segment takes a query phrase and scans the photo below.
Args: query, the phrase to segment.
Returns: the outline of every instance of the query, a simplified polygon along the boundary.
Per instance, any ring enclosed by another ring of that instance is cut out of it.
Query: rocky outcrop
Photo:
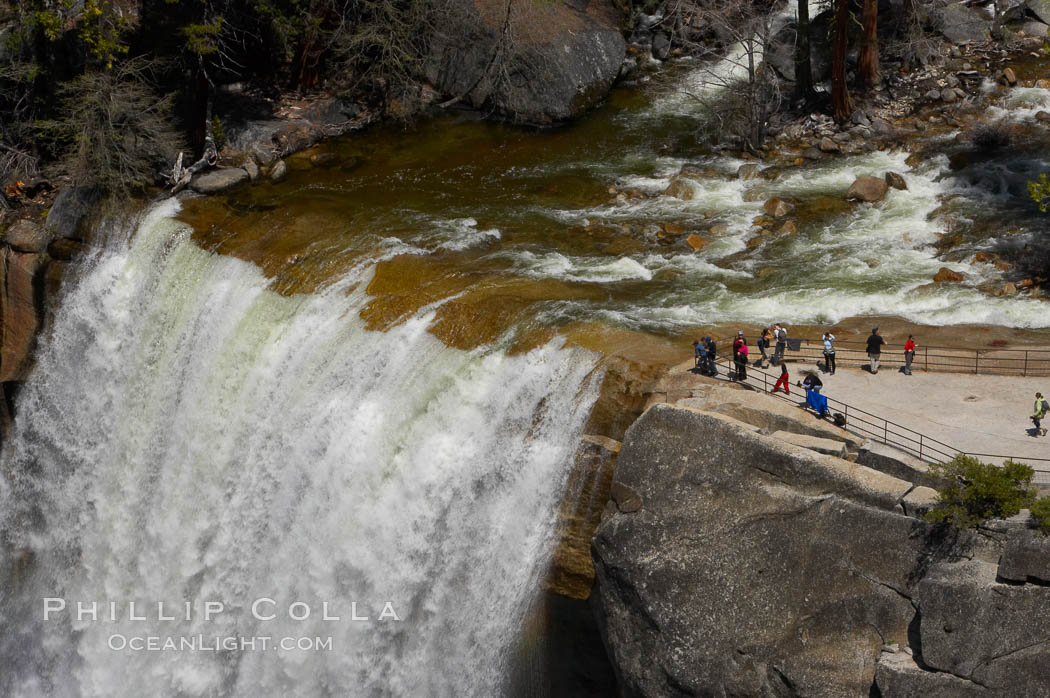
[[[449,7],[447,19],[433,37],[426,72],[429,81],[442,93],[478,108],[490,109],[518,123],[545,125],[573,118],[604,98],[617,75],[627,49],[619,29],[619,13],[609,0],[555,0],[549,4],[525,1],[495,2],[491,0],[455,0]]]
[[[961,564],[936,564],[920,584],[918,598],[921,617],[921,659],[931,669],[947,672],[989,689],[994,696],[1027,696],[1050,695],[1050,674],[1045,670],[1050,664],[1050,625],[1047,620],[1050,609],[1050,588],[1039,585],[1009,585],[996,583],[996,565],[975,560]]]
[[[913,488],[912,484],[842,459],[818,454],[745,429],[714,414],[659,403],[651,408],[628,430],[617,464],[614,487],[622,486],[636,492],[642,504],[633,514],[610,508],[597,531],[592,548],[597,574],[596,589],[604,635],[626,694],[651,696],[740,695],[868,696],[882,647],[888,643],[908,644],[919,583],[931,562],[973,556],[981,547],[975,535],[946,535],[932,525],[904,515],[900,502]]]
[[[1017,529],[1010,530],[999,564],[997,574],[1000,579],[1016,582],[1035,582],[1041,584],[1050,584],[1050,537],[1029,529]]]

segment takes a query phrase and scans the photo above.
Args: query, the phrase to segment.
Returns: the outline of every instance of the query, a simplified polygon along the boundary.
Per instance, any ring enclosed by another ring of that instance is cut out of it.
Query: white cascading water
[[[597,391],[594,356],[552,344],[512,358],[494,347],[468,352],[448,348],[427,332],[431,309],[386,332],[367,331],[359,317],[369,270],[319,294],[285,297],[272,292],[253,265],[199,250],[169,202],[148,212],[133,239],[110,247],[63,299],[53,330],[40,349],[37,370],[18,398],[19,417],[4,453],[0,500],[4,582],[0,587],[0,696],[466,696],[498,694],[549,553],[555,513],[579,435]],[[215,637],[331,638],[331,650],[138,651],[112,649],[131,637]],[[98,602],[98,620],[76,617],[75,602]],[[64,599],[68,607],[43,620],[45,598]],[[203,603],[222,602],[225,610],[206,620]],[[378,619],[387,601],[400,619]],[[129,601],[147,621],[129,620]]]

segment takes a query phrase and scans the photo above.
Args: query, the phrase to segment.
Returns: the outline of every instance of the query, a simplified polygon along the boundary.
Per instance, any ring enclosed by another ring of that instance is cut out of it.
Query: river
[[[547,566],[569,465],[601,383],[601,355],[633,342],[671,343],[725,323],[819,325],[879,315],[931,326],[978,324],[1037,330],[1050,324],[1043,300],[1028,295],[992,296],[984,289],[1007,278],[995,265],[971,260],[976,251],[1030,243],[1040,233],[1014,182],[1043,163],[1036,154],[959,165],[947,154],[914,161],[903,148],[836,158],[750,180],[735,176],[744,159],[711,152],[692,137],[700,112],[688,99],[640,84],[619,87],[601,109],[571,127],[531,132],[455,113],[410,126],[387,125],[292,158],[286,182],[257,184],[226,197],[163,202],[135,220],[111,222],[106,243],[68,288],[38,355],[38,368],[18,397],[18,417],[3,455],[0,507],[5,584],[0,594],[0,694],[34,696],[486,695],[519,691],[521,636]],[[330,638],[333,647],[137,651],[122,643],[137,638]],[[856,176],[902,173],[909,186],[876,205],[844,203],[843,193]],[[763,234],[751,223],[771,195],[799,201],[798,232]],[[1046,90],[1020,93],[1006,119],[1049,103]],[[930,284],[942,265],[967,274],[962,284]],[[979,223],[1014,212],[1021,224],[988,232]],[[679,174],[688,197],[660,195]],[[709,239],[699,253],[684,242],[690,232]],[[948,252],[936,242],[957,234]]]

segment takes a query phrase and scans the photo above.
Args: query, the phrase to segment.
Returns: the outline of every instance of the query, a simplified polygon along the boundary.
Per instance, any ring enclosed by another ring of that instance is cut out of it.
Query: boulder
[[[944,103],[949,104],[953,103],[958,101],[958,96],[953,88],[947,87],[940,91],[940,98]]]
[[[338,164],[338,158],[335,153],[327,152],[317,153],[310,156],[310,161],[313,166],[321,168],[329,168]]]
[[[1039,532],[1029,529],[1010,529],[999,564],[997,573],[999,578],[1017,582],[1027,582],[1032,581],[1044,584],[1050,583],[1050,537]]]
[[[894,172],[886,172],[884,178],[889,187],[899,190],[908,190],[907,182],[901,174]]]
[[[795,205],[778,197],[773,197],[764,202],[763,209],[767,215],[778,218],[788,215],[795,207]]]
[[[1028,36],[1042,38],[1047,38],[1050,31],[1050,25],[1040,21],[1027,21],[1021,26],[1021,30]],[[1038,0],[1038,4],[1042,5],[1045,11],[1050,15],[1050,3],[1045,0]]]
[[[803,159],[816,161],[822,159],[824,154],[818,146],[810,146],[803,151],[799,156]]]
[[[248,175],[250,181],[254,183],[259,180],[260,172],[259,167],[254,156],[249,155],[243,159],[241,167]]]
[[[795,221],[791,220],[787,220],[780,227],[777,232],[781,234],[794,234],[798,232],[798,227]]]
[[[978,559],[961,563],[934,565],[919,585],[918,596],[922,660],[928,666],[980,684],[998,696],[1027,696],[1050,695],[1050,673],[1045,670],[1050,664],[1050,625],[1046,622],[1050,608],[1050,587],[1031,585],[1009,585],[996,583],[996,565]]]
[[[70,261],[84,253],[87,249],[87,245],[83,242],[67,238],[58,238],[49,244],[47,250],[49,255],[54,259],[62,261]]]
[[[750,163],[745,163],[739,167],[736,174],[738,179],[745,180],[753,179],[758,176],[759,170],[758,164]]]
[[[1044,110],[1040,110],[1034,115],[1036,120],[1042,123],[1050,122],[1050,112]]]
[[[718,223],[711,226],[708,230],[709,234],[717,236],[724,235],[729,232],[729,228],[728,224],[722,223]]]
[[[229,190],[249,180],[249,174],[243,168],[222,168],[206,172],[193,178],[189,186],[194,191],[201,194],[218,194]]]
[[[1017,78],[1012,68],[1006,67],[1002,72],[1002,77],[1006,84],[1010,86],[1013,86],[1017,84]]]
[[[507,6],[478,0],[453,0],[443,12],[442,23],[431,38],[431,51],[424,68],[429,82],[444,94],[461,99],[476,108],[487,108],[514,122],[545,125],[573,118],[603,99],[618,74],[627,50],[620,28],[620,13],[610,0],[570,1],[564,0],[542,3],[514,2],[514,12],[507,12]]]
[[[989,20],[984,17],[975,9],[962,2],[955,2],[935,9],[930,14],[930,19],[933,29],[955,44],[961,44],[986,41],[989,37],[991,25]]]
[[[946,267],[941,267],[934,277],[933,280],[938,283],[957,283],[965,281],[966,277],[964,274],[952,270]]]
[[[839,144],[829,138],[825,138],[820,141],[818,146],[821,152],[826,153],[836,153],[840,152],[841,148]]]
[[[911,600],[931,550],[954,560],[971,550],[973,538],[968,532],[946,541],[935,526],[903,515],[895,504],[911,485],[840,459],[818,454],[741,428],[702,412],[659,404],[650,408],[628,431],[617,461],[615,481],[637,493],[642,505],[633,514],[607,510],[591,545],[597,574],[594,595],[607,646],[626,695],[669,696],[868,696],[882,647],[888,643],[906,644],[915,613]]]
[[[1000,295],[1011,296],[1017,295],[1018,291],[1016,285],[1012,282],[1006,282],[1000,290]]]
[[[52,233],[44,226],[30,220],[23,219],[14,222],[4,233],[4,242],[17,252],[28,253],[40,253],[46,250],[53,237]]]
[[[691,234],[686,238],[686,242],[693,251],[700,251],[704,249],[710,240],[695,234]]]
[[[287,165],[284,160],[278,160],[272,167],[269,177],[272,182],[276,183],[282,181],[287,176],[288,172]]]
[[[1025,4],[1029,10],[1043,23],[1050,25],[1050,0],[1026,0]],[[1040,36],[1039,34],[1032,32],[1031,35],[1036,36]],[[1030,33],[1026,27],[1025,29],[1026,33]]]
[[[671,196],[683,200],[692,200],[695,195],[695,191],[692,185],[685,179],[678,177],[673,177],[667,187],[662,193],[667,196]]]
[[[97,189],[84,187],[78,188],[69,187],[60,191],[50,209],[44,224],[55,236],[79,240],[83,239],[80,229],[81,223],[100,198],[100,194]]]
[[[868,176],[862,176],[857,178],[849,188],[846,194],[846,199],[850,201],[857,201],[873,203],[882,201],[886,196],[888,189],[888,185],[885,179]]]

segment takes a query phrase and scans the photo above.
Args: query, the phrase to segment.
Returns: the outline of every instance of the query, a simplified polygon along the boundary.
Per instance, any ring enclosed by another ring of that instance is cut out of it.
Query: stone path
[[[1010,456],[1047,472],[1037,474],[1037,481],[1050,483],[1050,437],[1036,437],[1030,419],[1036,390],[1050,398],[1050,378],[1032,378],[914,371],[911,377],[899,372],[899,362],[884,362],[877,376],[857,366],[839,367],[834,376],[818,372],[824,384],[825,395],[909,428],[966,452]],[[788,362],[792,385],[802,378],[805,370],[818,370],[815,362]],[[749,365],[748,372],[754,376],[764,372],[772,383],[779,375],[779,368],[759,369]],[[995,458],[982,458],[992,462],[1002,462]],[[1043,424],[1050,429],[1050,419]]]

